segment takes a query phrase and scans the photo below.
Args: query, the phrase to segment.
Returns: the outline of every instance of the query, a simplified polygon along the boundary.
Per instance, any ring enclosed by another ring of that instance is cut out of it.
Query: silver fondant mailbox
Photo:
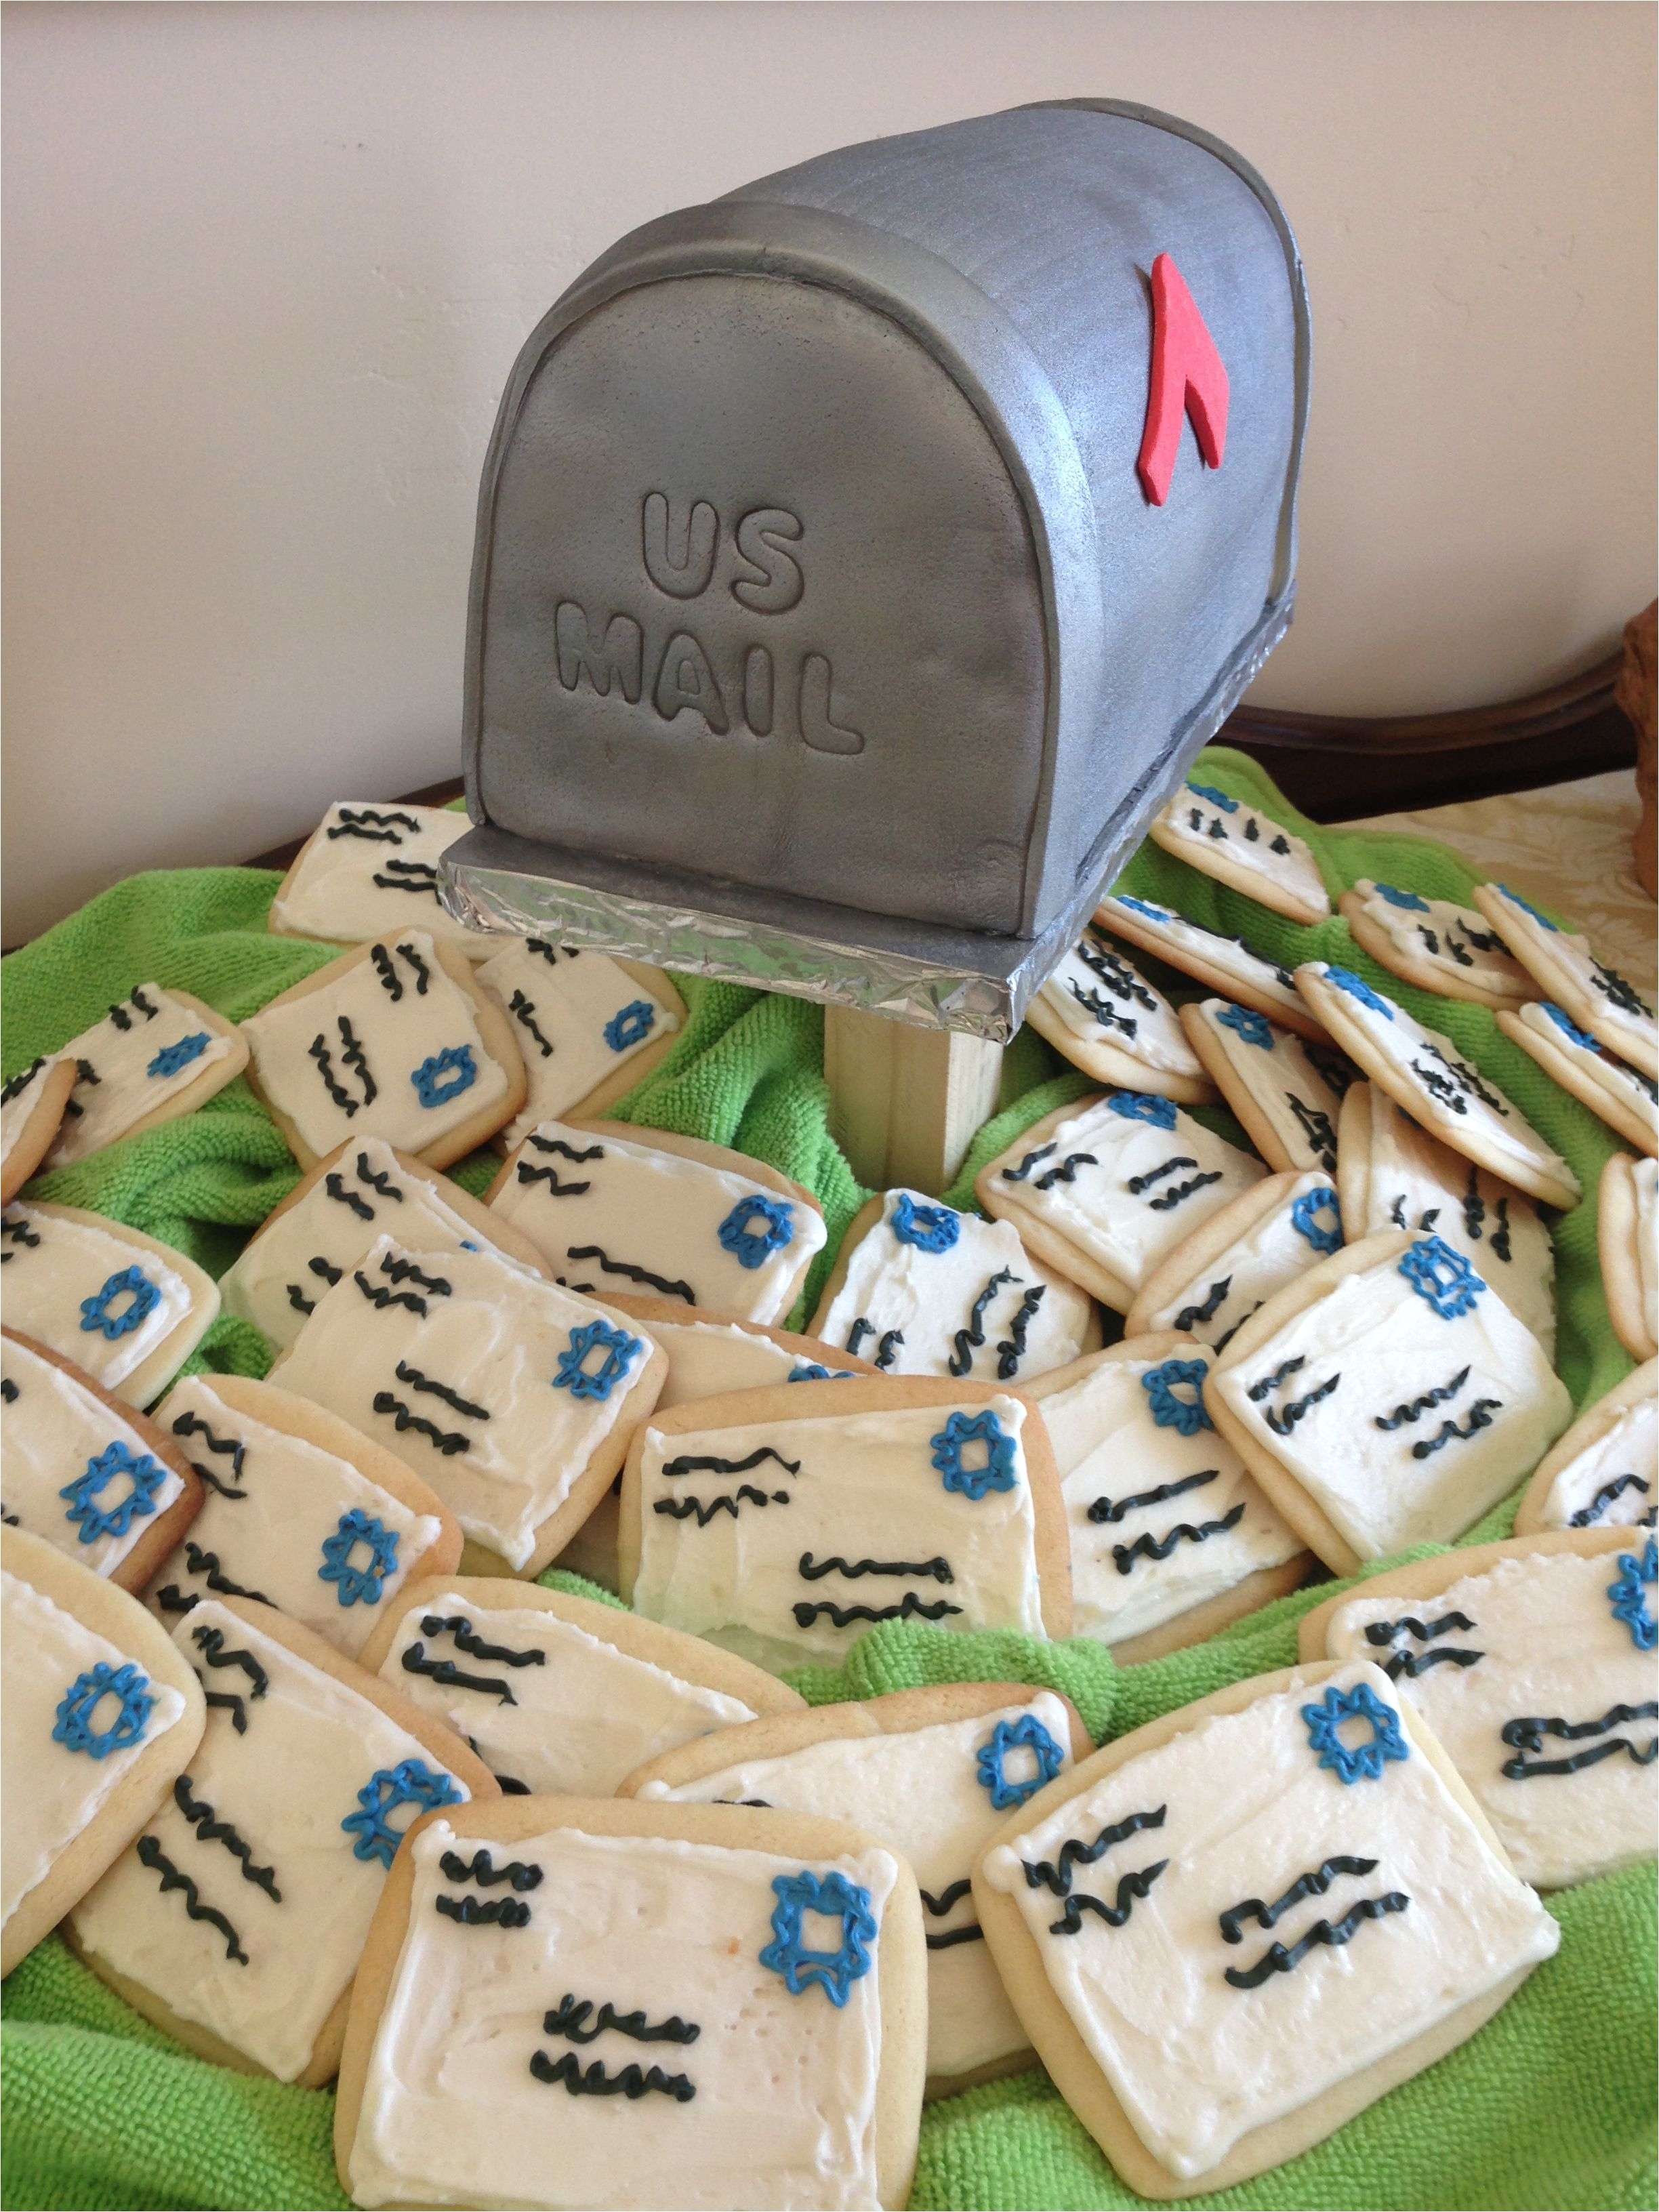
[[[471,833],[451,851],[452,895],[471,916],[991,1036],[1005,1036],[1200,744],[1214,732],[1289,621],[1294,591],[1294,501],[1308,380],[1307,303],[1293,238],[1268,187],[1238,156],[1194,126],[1120,102],[1080,101],[1026,108],[842,150],[636,230],[589,268],[533,331],[505,392],[483,477],[470,611],[465,746]]]

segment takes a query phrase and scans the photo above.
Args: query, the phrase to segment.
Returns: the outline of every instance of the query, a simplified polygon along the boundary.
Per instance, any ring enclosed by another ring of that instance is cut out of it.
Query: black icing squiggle
[[[1183,1182],[1172,1186],[1161,1195],[1149,1201],[1151,1209],[1156,1211],[1170,1211],[1200,1189],[1222,1179],[1221,1171],[1216,1170],[1191,1176]]]
[[[479,1849],[469,1863],[453,1851],[445,1851],[439,1863],[445,1879],[458,1883],[474,1881],[485,1887],[508,1881],[515,1892],[527,1892],[541,1886],[545,1872],[539,1864],[512,1860],[498,1869],[488,1850]]]
[[[515,1705],[518,1702],[509,1684],[505,1680],[465,1673],[451,1660],[433,1660],[427,1658],[424,1644],[417,1640],[406,1648],[399,1662],[403,1669],[411,1674],[428,1678],[441,1686],[459,1687],[484,1694],[495,1694],[504,1705]]]
[[[1633,1488],[1646,1495],[1651,1486],[1647,1480],[1631,1471],[1619,1475],[1600,1487],[1590,1503],[1571,1516],[1566,1525],[1570,1527],[1583,1527],[1591,1525],[1598,1520],[1603,1510],[1613,1502],[1627,1489]]]
[[[929,1602],[921,1601],[914,1591],[908,1591],[899,1603],[882,1608],[860,1605],[843,1607],[827,1601],[816,1603],[798,1602],[792,1607],[796,1622],[803,1628],[810,1627],[819,1616],[827,1615],[835,1627],[842,1628],[859,1620],[875,1622],[896,1619],[918,1619],[934,1620],[963,1612],[963,1607],[943,1600]]]
[[[1047,1170],[1034,1179],[1033,1189],[1046,1192],[1058,1183],[1070,1184],[1074,1182],[1077,1170],[1083,1164],[1098,1164],[1097,1157],[1084,1152],[1067,1155],[1062,1164]]]
[[[1130,1511],[1158,1504],[1218,1480],[1219,1470],[1212,1468],[1116,1500],[1103,1496],[1091,1502],[1086,1516],[1091,1523],[1115,1523],[1121,1521]]]
[[[374,1210],[356,1193],[347,1189],[341,1176],[337,1172],[331,1172],[325,1177],[325,1190],[327,1196],[344,1206],[358,1218],[372,1222],[376,1218]]]
[[[880,1338],[873,1364],[878,1370],[888,1371],[896,1361],[897,1348],[904,1344],[905,1339],[902,1330],[895,1328],[884,1332]]]
[[[516,1167],[516,1177],[520,1185],[532,1186],[538,1182],[545,1183],[549,1197],[556,1198],[584,1194],[592,1188],[590,1179],[560,1182],[557,1169],[550,1165],[534,1166],[520,1159]]]
[[[452,1389],[427,1376],[420,1370],[400,1360],[395,1369],[397,1378],[418,1392],[436,1396],[457,1412],[477,1420],[487,1421],[491,1418],[489,1410],[465,1400]]]
[[[543,2033],[580,2045],[589,2044],[605,2032],[614,2031],[641,2043],[665,2042],[688,2045],[699,2039],[701,2027],[673,2014],[659,2023],[650,2024],[643,2009],[620,2015],[608,2000],[602,2004],[591,2026],[587,2024],[595,2009],[591,2000],[578,2000],[567,1992],[556,2009],[545,2014]]]
[[[1006,1267],[992,1275],[973,1304],[969,1325],[954,1333],[954,1351],[947,1364],[950,1374],[959,1379],[971,1372],[975,1352],[985,1343],[984,1315],[997,1290],[1004,1285],[1021,1279]]]
[[[801,1556],[798,1571],[805,1580],[818,1580],[831,1573],[838,1573],[851,1580],[868,1575],[929,1577],[944,1584],[955,1581],[948,1561],[940,1556],[924,1562],[884,1562],[867,1558],[853,1563],[837,1555],[819,1563],[810,1551]]]
[[[1264,1415],[1266,1425],[1276,1434],[1287,1437],[1304,1416],[1316,1404],[1336,1390],[1342,1377],[1339,1370],[1299,1399],[1281,1409],[1269,1409]]]
[[[1391,1680],[1398,1680],[1402,1675],[1408,1680],[1414,1680],[1438,1664],[1449,1663],[1461,1669],[1480,1663],[1486,1655],[1483,1651],[1452,1647],[1443,1647],[1419,1654],[1405,1651],[1395,1652],[1384,1664],[1383,1670]]]
[[[684,2075],[668,2075],[655,2065],[644,2071],[635,2063],[629,2064],[614,2075],[607,2075],[602,2061],[595,2059],[584,2072],[574,2051],[565,2051],[556,2063],[538,2050],[529,2061],[530,2070],[538,2079],[550,2084],[562,2084],[571,2095],[622,2095],[633,2101],[652,2091],[669,2095],[684,2104],[696,2096],[696,2087]]]
[[[1167,1159],[1152,1170],[1128,1179],[1125,1187],[1133,1194],[1139,1195],[1181,1168],[1197,1167],[1198,1161],[1193,1156],[1176,1155]]]
[[[1057,1143],[1051,1142],[1027,1152],[1014,1168],[1001,1170],[1001,1179],[1014,1182],[1021,1182],[1029,1178],[1036,1166],[1057,1151]]]
[[[1017,1376],[1020,1362],[1027,1352],[1027,1334],[1030,1322],[1047,1293],[1047,1285],[1038,1285],[1026,1292],[1010,1325],[1010,1337],[998,1343],[998,1377],[1005,1382]]]
[[[1523,1717],[1505,1723],[1500,1731],[1501,1741],[1523,1753],[1539,1752],[1547,1736],[1572,1741],[1599,1735],[1607,1740],[1577,1754],[1555,1760],[1530,1760],[1520,1756],[1505,1762],[1500,1770],[1505,1778],[1518,1780],[1541,1777],[1570,1775],[1624,1751],[1638,1766],[1650,1764],[1659,1753],[1659,1736],[1639,1750],[1632,1739],[1607,1735],[1607,1731],[1629,1722],[1659,1717],[1659,1704],[1650,1702],[1638,1705],[1616,1705],[1597,1719],[1573,1724],[1559,1717]]]
[[[1210,1284],[1206,1298],[1200,1304],[1189,1304],[1176,1315],[1172,1326],[1178,1333],[1189,1334],[1196,1324],[1212,1320],[1231,1291],[1232,1278],[1231,1274]]]
[[[532,1917],[530,1905],[510,1898],[483,1901],[470,1896],[457,1899],[441,1894],[434,1899],[437,1912],[467,1925],[492,1924],[508,1929],[521,1928],[528,1924]]]
[[[1103,1827],[1091,1845],[1069,1838],[1063,1842],[1056,1862],[1021,1862],[1029,1887],[1046,1887],[1055,1897],[1066,1897],[1072,1890],[1073,1866],[1095,1863],[1115,1844],[1143,1830],[1163,1827],[1168,1807],[1161,1806],[1150,1811],[1133,1814],[1120,1822]]]
[[[1467,1382],[1471,1370],[1467,1364],[1446,1382],[1419,1396],[1409,1403],[1397,1405],[1390,1415],[1373,1417],[1374,1426],[1382,1431],[1391,1431],[1419,1419],[1422,1413],[1456,1395]]]
[[[1323,1895],[1337,1875],[1363,1875],[1374,1870],[1378,1862],[1375,1859],[1337,1855],[1325,1859],[1318,1868],[1300,1876],[1288,1889],[1270,1904],[1253,1897],[1225,1910],[1218,1917],[1224,1942],[1235,1945],[1243,1940],[1243,1923],[1253,1920],[1270,1930],[1289,1909],[1310,1896]]]
[[[714,1455],[685,1455],[664,1463],[660,1471],[665,1478],[689,1473],[710,1472],[730,1474],[746,1473],[769,1459],[792,1475],[799,1473],[801,1462],[789,1462],[772,1447],[759,1447],[743,1458],[733,1460]]]
[[[626,1262],[611,1260],[599,1245],[568,1248],[568,1257],[574,1261],[596,1258],[603,1272],[648,1285],[665,1295],[679,1298],[694,1306],[697,1301],[692,1286],[683,1279],[670,1280],[647,1269]]]
[[[1085,1893],[1074,1892],[1067,1897],[1062,1918],[1049,1925],[1048,1932],[1053,1935],[1075,1935],[1083,1926],[1082,1915],[1085,1911],[1097,1915],[1114,1929],[1124,1925],[1131,1917],[1134,1901],[1145,1898],[1170,1863],[1167,1859],[1124,1875],[1118,1882],[1115,1903],[1109,1905],[1103,1899]]]
[[[1249,1389],[1247,1395],[1250,1402],[1258,1403],[1282,1384],[1289,1376],[1301,1370],[1306,1364],[1306,1355],[1288,1358],[1271,1375],[1261,1378]]]
[[[1275,1974],[1292,1972],[1314,1948],[1322,1946],[1336,1948],[1346,1945],[1364,1923],[1407,1910],[1411,1899],[1402,1893],[1392,1892],[1377,1898],[1359,1900],[1337,1923],[1322,1918],[1292,1948],[1275,1942],[1255,1965],[1247,1969],[1227,1968],[1224,1978],[1231,1985],[1246,1990],[1256,1989]]]
[[[1167,1558],[1182,1542],[1198,1544],[1231,1529],[1242,1519],[1246,1506],[1242,1499],[1224,1516],[1197,1525],[1178,1523],[1160,1540],[1154,1540],[1150,1533],[1144,1534],[1127,1545],[1115,1545],[1111,1548],[1117,1571],[1122,1576],[1131,1573],[1139,1558],[1158,1562]]]
[[[545,1651],[538,1646],[520,1649],[488,1642],[477,1634],[468,1616],[441,1616],[428,1613],[422,1619],[421,1628],[426,1636],[449,1633],[459,1649],[472,1656],[504,1664],[514,1668],[545,1665]]]
[[[603,1145],[595,1144],[582,1149],[576,1149],[562,1139],[548,1139],[532,1131],[526,1140],[528,1146],[539,1152],[560,1156],[576,1165],[606,1157]]]
[[[695,1516],[700,1528],[705,1527],[722,1511],[737,1519],[741,1501],[750,1501],[761,1507],[771,1503],[791,1504],[791,1494],[781,1491],[768,1494],[750,1484],[742,1484],[734,1493],[720,1495],[707,1502],[690,1496],[655,1500],[653,1511],[665,1516],[683,1520]]]
[[[224,1631],[207,1625],[191,1631],[191,1639],[201,1651],[207,1665],[213,1669],[236,1668],[247,1676],[252,1686],[249,1694],[255,1699],[263,1698],[269,1692],[269,1678],[263,1666],[249,1650],[234,1647],[226,1648]],[[216,1566],[211,1554],[202,1554]],[[187,1553],[196,1547],[186,1546]]]
[[[442,1455],[448,1456],[471,1449],[472,1439],[462,1432],[442,1431],[431,1421],[413,1413],[406,1403],[389,1391],[377,1391],[372,1401],[373,1410],[380,1414],[392,1416],[398,1433],[411,1431],[424,1436]]]
[[[136,1849],[139,1862],[151,1870],[160,1872],[161,1894],[175,1889],[184,1893],[186,1914],[191,1918],[214,1925],[227,1940],[227,1959],[243,1965],[249,1963],[248,1954],[242,1949],[237,1931],[226,1916],[216,1909],[201,1905],[198,1888],[191,1878],[181,1873],[166,1856],[157,1838],[146,1834],[138,1839]]]
[[[1466,1425],[1461,1428],[1455,1420],[1445,1420],[1436,1437],[1419,1440],[1412,1445],[1412,1457],[1419,1460],[1427,1458],[1453,1441],[1466,1441],[1492,1425],[1492,1414],[1502,1407],[1503,1401],[1489,1398],[1477,1399],[1468,1411]]]
[[[202,1842],[219,1842],[240,1862],[241,1877],[264,1890],[274,1902],[281,1903],[282,1893],[276,1882],[274,1868],[255,1864],[251,1848],[232,1824],[218,1820],[210,1803],[191,1797],[191,1778],[185,1774],[174,1780],[173,1796],[179,1810]]]

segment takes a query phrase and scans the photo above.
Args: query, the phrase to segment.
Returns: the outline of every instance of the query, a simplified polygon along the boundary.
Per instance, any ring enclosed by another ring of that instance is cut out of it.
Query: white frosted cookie
[[[1212,998],[1190,1003],[1181,1011],[1183,1027],[1227,1103],[1269,1167],[1278,1171],[1322,1170],[1328,1177],[1337,1166],[1337,1115],[1352,1073],[1340,1068],[1328,1050],[1316,1060],[1316,1048],[1252,1009]]]
[[[514,1022],[529,1084],[525,1104],[496,1139],[505,1150],[518,1146],[543,1121],[601,1114],[660,1062],[685,1018],[685,1003],[660,969],[532,938],[496,951],[479,969],[479,980],[495,993]]]
[[[1206,1405],[1279,1509],[1338,1574],[1420,1542],[1452,1542],[1525,1477],[1571,1421],[1572,1402],[1535,1338],[1459,1253],[1438,1237],[1389,1232],[1349,1245],[1276,1294],[1235,1336],[1206,1383]]]
[[[802,1710],[797,1693],[742,1659],[616,1607],[500,1577],[451,1577],[410,1587],[380,1624],[362,1657],[387,1683],[465,1738],[490,1768],[504,1791],[520,1794],[608,1796],[634,1768],[695,1739],[769,1715]]]
[[[1011,1820],[975,1868],[974,1895],[1003,1977],[1050,2075],[1124,2181],[1140,2195],[1164,2198],[1225,2189],[1293,2156],[1470,2036],[1560,1942],[1559,1927],[1513,1871],[1456,1771],[1380,1668],[1365,1663],[1307,1668],[1249,1679],[1153,1722],[1096,1753]]]
[[[200,1510],[204,1487],[187,1461],[156,1425],[98,1386],[88,1374],[46,1348],[7,1328],[0,1343],[0,1519],[46,1541],[88,1570],[133,1594],[142,1590],[157,1563],[179,1541]]]
[[[322,1637],[347,1656],[356,1656],[387,1605],[410,1578],[453,1571],[462,1550],[459,1528],[433,1491],[392,1453],[313,1404],[269,1382],[217,1376],[180,1381],[156,1410],[155,1420],[186,1453],[208,1495],[201,1514],[183,1541],[156,1567],[145,1598],[168,1628],[210,1595],[245,1597],[269,1604]]]
[[[492,1778],[461,1741],[313,1634],[266,1607],[210,1598],[176,1628],[175,1646],[202,1676],[209,1709],[204,1735],[189,1765],[137,1840],[79,1905],[69,1926],[76,1949],[127,2001],[202,2057],[315,2087],[336,2071],[351,1986],[382,1887],[404,1832],[422,1811],[498,1794]]]
[[[154,1399],[192,1352],[219,1312],[219,1292],[210,1276],[181,1254],[136,1230],[88,1211],[51,1204],[14,1202],[0,1218],[0,1290],[6,1323],[80,1366],[100,1386],[128,1403],[141,1406]]]
[[[1243,940],[1206,929],[1152,901],[1109,894],[1096,910],[1095,922],[1237,1003],[1255,1008],[1314,1042],[1326,1041],[1326,1034],[1304,1000],[1298,994],[1290,972],[1251,951]]]
[[[272,1370],[272,1379],[375,1438],[434,1488],[474,1545],[515,1573],[540,1572],[580,1526],[620,1466],[631,1426],[651,1411],[665,1364],[662,1353],[612,1310],[481,1252],[410,1253],[385,1237],[320,1301],[295,1343]]]
[[[20,1528],[0,1528],[0,1670],[5,1683],[0,1717],[0,1784],[4,1798],[3,1850],[0,1853],[0,1973],[9,1974],[117,1858],[194,1753],[205,1720],[202,1693],[166,1636],[129,1595]]]
[[[1419,1024],[1410,1013],[1346,969],[1314,961],[1296,970],[1298,985],[1340,1048],[1406,1111],[1460,1153],[1547,1204],[1566,1208],[1577,1202],[1583,1188],[1571,1166],[1535,1132],[1516,1105],[1461,1054],[1451,1038]]]
[[[1063,1272],[1116,1311],[1126,1312],[1146,1280],[1182,1240],[1266,1172],[1261,1163],[1212,1133],[1165,1098],[1115,1091],[1054,1110],[983,1169],[974,1186],[980,1202],[992,1215],[1011,1223],[1029,1250]]]
[[[1659,1088],[1652,1079],[1611,1053],[1554,1002],[1534,1000],[1516,1012],[1499,1013],[1498,1025],[1562,1087],[1621,1136],[1650,1157],[1659,1155]]]
[[[1195,1641],[1301,1583],[1314,1564],[1302,1538],[1273,1509],[1234,1449],[1217,1431],[1204,1403],[1204,1384],[1213,1354],[1197,1340],[1165,1333],[1124,1341],[1036,1382],[1026,1392],[1039,1405],[1060,1476],[1070,1546],[1074,1632],[1109,1644],[1120,1663],[1134,1663]]]
[[[1346,1235],[1354,1242],[1391,1228],[1437,1234],[1468,1259],[1537,1337],[1553,1360],[1556,1337],[1553,1239],[1534,1200],[1420,1129],[1379,1085],[1358,1082],[1345,1096],[1339,1123],[1338,1183]]]
[[[1537,995],[1533,980],[1480,913],[1450,902],[1363,878],[1339,897],[1339,908],[1359,948],[1401,980],[1436,994],[1500,1008],[1515,1008]]]
[[[1596,1401],[1558,1441],[1537,1468],[1515,1519],[1515,1533],[1521,1536],[1553,1529],[1635,1526],[1652,1529],[1659,1511],[1659,1362],[1649,1361]]]
[[[1089,1298],[1073,1283],[1030,1255],[1015,1227],[951,1209],[913,1190],[895,1188],[868,1202],[850,1224],[812,1322],[812,1334],[849,1356],[861,1356],[882,1372],[1011,1382],[1067,1363],[1098,1338],[1098,1323]]]
[[[646,1802],[738,1803],[856,1823],[901,1854],[915,1872],[926,1917],[928,1985],[928,2094],[944,2096],[1031,2063],[1028,2038],[1008,2001],[971,1905],[969,1875],[974,1859],[1006,1816],[1092,1747],[1080,1720],[1064,1697],[1011,1683],[970,1683],[908,1691],[729,1729],[641,1765],[618,1793]]]
[[[671,1133],[606,1121],[579,1125],[546,1121],[510,1156],[488,1195],[490,1212],[532,1242],[555,1279],[599,1296],[614,1290],[672,1298],[763,1322],[779,1322],[789,1310],[826,1233],[820,1207],[807,1190],[747,1155]]]
[[[400,930],[417,929],[458,949],[474,961],[485,961],[503,940],[497,934],[470,929],[448,914],[439,893],[438,865],[443,853],[471,828],[467,815],[455,810],[404,803],[336,802],[289,866],[272,902],[267,924],[271,932],[350,944]]]
[[[395,1869],[366,1952],[341,2073],[334,2141],[341,2184],[358,2206],[679,2205],[727,2212],[899,2208],[908,2200],[925,2066],[926,1963],[915,1877],[904,1862],[857,1828],[772,1811],[592,1800],[508,1800],[429,1820]]]
[[[76,1076],[58,1135],[45,1159],[48,1169],[65,1166],[198,1108],[227,1085],[247,1064],[248,1047],[237,1028],[193,996],[146,981],[110,1008],[105,1018],[64,1045],[59,1057],[75,1066]]]
[[[1011,1628],[1037,1638],[1070,1633],[1069,1570],[1061,1500],[1042,1419],[1021,1401],[982,1385],[884,1378],[807,1383],[684,1405],[635,1432],[624,1474],[619,1545],[623,1596],[646,1617],[700,1636],[775,1672],[808,1661],[837,1662],[869,1625],[889,1619],[927,1620],[953,1629]]]
[[[1329,1176],[1316,1172],[1273,1176],[1250,1186],[1176,1246],[1145,1281],[1125,1321],[1126,1338],[1170,1330],[1191,1335],[1218,1352],[1237,1329],[1267,1297],[1343,1244],[1343,1215]]]
[[[0,1202],[9,1203],[44,1160],[61,1124],[77,1073],[73,1062],[56,1055],[39,1057],[0,1085]]]
[[[1398,1569],[1328,1602],[1300,1624],[1304,1656],[1374,1662],[1395,1682],[1396,1692],[1422,1714],[1486,1814],[1522,1880],[1552,1889],[1614,1871],[1652,1855],[1659,1809],[1659,1668],[1655,1659],[1654,1540],[1610,1530],[1588,1530],[1514,1539]]]
[[[1173,1006],[1116,947],[1103,930],[1091,925],[1048,975],[1028,1008],[1026,1020],[1069,1060],[1098,1082],[1171,1097],[1185,1103],[1205,1103],[1215,1093],[1181,1025]]]
[[[1602,1285],[1615,1335],[1633,1358],[1644,1362],[1659,1355],[1659,1163],[1615,1152],[1605,1164],[1599,1186],[1597,1236]]]
[[[1148,833],[1153,842],[1176,858],[1296,921],[1312,926],[1329,916],[1332,906],[1316,859],[1306,842],[1267,815],[1213,787],[1188,781],[1153,818]]]
[[[248,1079],[302,1167],[309,1168],[349,1140],[376,1136],[434,1166],[445,1166],[506,1126],[522,1107],[527,1083],[513,1023],[494,997],[481,991],[464,956],[421,930],[390,935],[344,954],[276,999],[240,1025],[252,1053]]]
[[[1494,882],[1475,887],[1473,898],[1544,994],[1613,1051],[1651,1078],[1659,1080],[1659,1026],[1653,1009],[1622,975],[1597,959],[1585,938],[1559,928],[1509,887]]]
[[[292,1343],[324,1292],[358,1262],[381,1235],[392,1233],[408,1249],[430,1252],[482,1249],[539,1274],[544,1271],[536,1249],[449,1179],[375,1137],[349,1143],[313,1167],[256,1232],[218,1284],[226,1310],[254,1324],[280,1351]]]

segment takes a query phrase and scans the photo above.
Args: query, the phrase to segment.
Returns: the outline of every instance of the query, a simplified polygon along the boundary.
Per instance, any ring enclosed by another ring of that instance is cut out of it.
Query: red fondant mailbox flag
[[[1203,459],[1210,468],[1219,469],[1224,454],[1230,393],[1229,376],[1200,313],[1176,264],[1167,253],[1158,253],[1152,264],[1151,283],[1153,321],[1150,383],[1146,426],[1136,467],[1147,500],[1158,507],[1166,501],[1176,465],[1183,415],[1190,416]]]

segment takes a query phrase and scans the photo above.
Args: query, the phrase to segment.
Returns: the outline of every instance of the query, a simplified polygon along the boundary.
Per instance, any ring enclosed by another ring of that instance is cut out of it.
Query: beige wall
[[[233,856],[306,829],[331,797],[388,793],[447,774],[455,763],[465,601],[477,477],[496,398],[520,339],[582,264],[631,225],[834,145],[1048,95],[1131,96],[1195,118],[1237,145],[1275,184],[1299,233],[1314,298],[1316,378],[1303,506],[1301,616],[1255,695],[1275,703],[1359,714],[1468,703],[1525,690],[1599,655],[1653,586],[1654,15],[1645,4],[1222,4],[1200,5],[22,6],[8,9],[4,78],[6,913],[11,942],[131,869]]]

